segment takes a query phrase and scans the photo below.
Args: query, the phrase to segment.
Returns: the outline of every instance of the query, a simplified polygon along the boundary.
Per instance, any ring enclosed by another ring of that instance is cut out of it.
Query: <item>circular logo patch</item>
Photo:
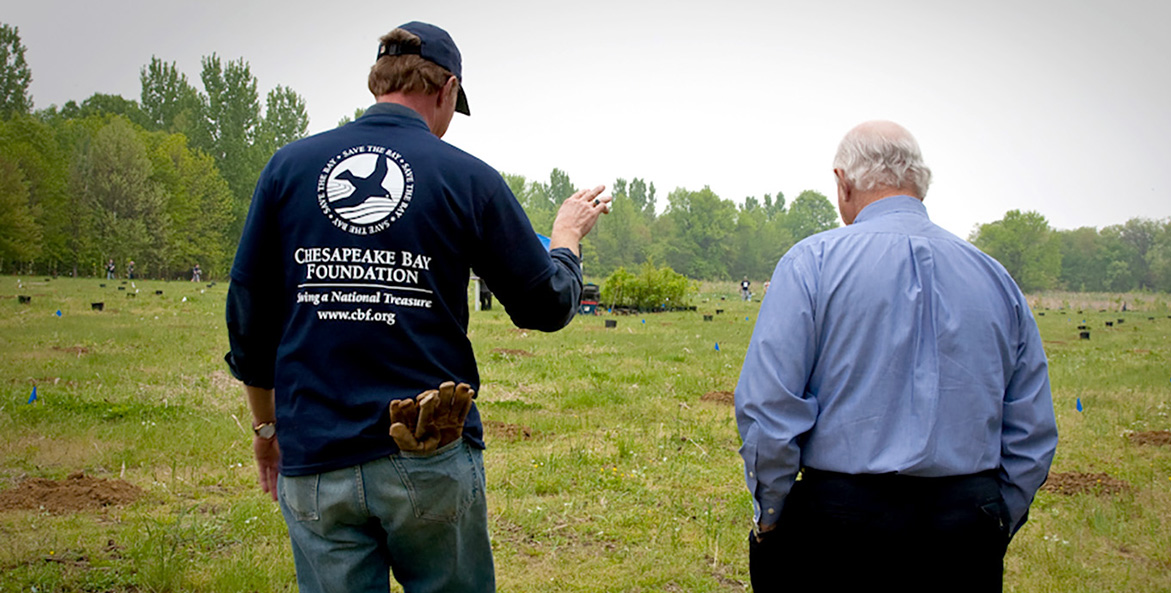
[[[411,168],[398,153],[384,147],[360,146],[348,149],[332,159],[323,167],[318,184],[318,202],[323,212],[336,227],[354,234],[367,235],[382,231],[399,218],[409,205],[413,192],[414,180]]]

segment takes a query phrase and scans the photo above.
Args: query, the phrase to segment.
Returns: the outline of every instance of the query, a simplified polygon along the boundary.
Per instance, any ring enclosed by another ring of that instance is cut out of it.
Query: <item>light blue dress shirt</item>
[[[814,235],[795,245],[778,263],[758,318],[734,396],[747,485],[753,495],[756,521],[765,526],[776,522],[800,467],[853,474],[897,473],[925,477],[963,475],[996,469],[1014,532],[1026,521],[1028,507],[1047,475],[1056,448],[1057,434],[1045,354],[1033,316],[1022,293],[1000,264],[974,247],[930,222],[922,201],[906,195],[881,199],[863,208],[852,225]]]

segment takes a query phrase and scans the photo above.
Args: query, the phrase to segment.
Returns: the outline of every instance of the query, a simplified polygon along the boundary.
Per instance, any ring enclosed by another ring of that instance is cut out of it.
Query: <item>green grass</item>
[[[38,511],[0,511],[0,591],[295,591],[291,554],[279,510],[256,486],[244,397],[221,361],[226,345],[222,308],[226,285],[143,281],[118,292],[118,281],[24,278],[0,277],[0,491],[31,477],[62,478],[75,471],[133,482],[145,494],[124,508],[59,515]],[[470,332],[484,379],[478,402],[485,420],[510,425],[509,436],[489,426],[487,454],[489,515],[500,591],[743,591],[749,582],[745,541],[751,518],[731,406],[701,401],[706,392],[733,390],[759,305],[739,301],[734,283],[705,283],[697,312],[577,318],[568,329],[552,334],[515,330],[502,310],[473,313]],[[1037,296],[1038,319],[1049,357],[1061,438],[1054,472],[1104,472],[1131,485],[1123,494],[1039,495],[1029,523],[1013,542],[1007,557],[1006,591],[1171,591],[1171,447],[1135,446],[1126,436],[1134,432],[1171,429],[1171,323],[1165,295],[1065,295]],[[1091,340],[1079,340],[1077,325],[1090,326]],[[35,384],[40,402],[26,404]],[[31,304],[19,304],[15,295],[32,295]],[[604,319],[617,319],[617,329],[603,328]],[[100,299],[105,311],[90,309]]]

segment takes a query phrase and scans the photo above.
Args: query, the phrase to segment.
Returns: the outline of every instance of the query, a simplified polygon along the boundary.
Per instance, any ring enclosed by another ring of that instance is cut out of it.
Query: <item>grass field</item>
[[[244,398],[221,360],[227,345],[222,312],[226,284],[0,277],[0,542],[0,591],[295,591],[291,555],[279,509],[257,488]],[[500,309],[472,314],[470,332],[484,379],[478,402],[488,427],[488,503],[500,591],[716,592],[748,589],[746,538],[751,518],[730,400],[759,305],[739,301],[733,284],[705,284],[696,312],[576,318],[568,329],[552,334],[515,330]],[[1042,491],[1006,558],[1007,591],[1171,591],[1171,448],[1157,432],[1171,429],[1171,316],[1165,295],[1064,295],[1032,296],[1049,358],[1061,439],[1050,483],[1063,492]],[[73,495],[84,488],[130,501],[89,509]],[[1078,325],[1086,325],[1091,339],[1080,339]]]

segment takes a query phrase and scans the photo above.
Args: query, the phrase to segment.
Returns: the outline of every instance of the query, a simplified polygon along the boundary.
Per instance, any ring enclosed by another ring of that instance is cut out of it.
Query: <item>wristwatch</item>
[[[274,437],[276,433],[275,422],[264,422],[253,426],[254,434],[265,439],[270,439]]]

